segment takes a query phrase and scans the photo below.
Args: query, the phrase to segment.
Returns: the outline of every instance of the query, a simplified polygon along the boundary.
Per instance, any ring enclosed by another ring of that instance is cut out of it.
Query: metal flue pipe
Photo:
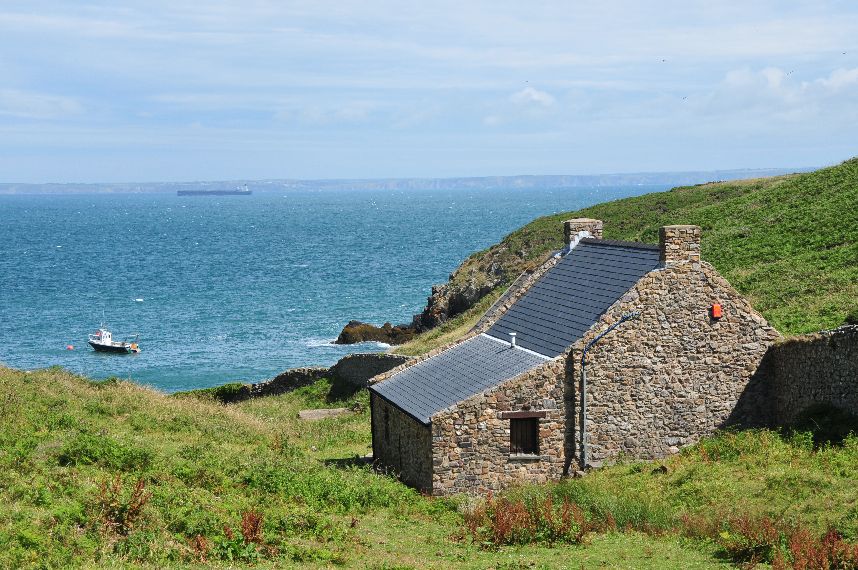
[[[589,349],[597,343],[605,336],[623,323],[628,320],[635,319],[641,315],[640,311],[632,311],[621,316],[619,320],[611,325],[604,331],[598,335],[586,345],[582,353],[581,360],[581,393],[580,436],[580,465],[583,471],[587,465],[586,423],[587,382],[586,377],[586,356]]]

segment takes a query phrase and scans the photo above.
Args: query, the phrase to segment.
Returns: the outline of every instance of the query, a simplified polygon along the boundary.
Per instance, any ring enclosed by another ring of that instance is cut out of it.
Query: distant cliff
[[[87,194],[110,193],[172,193],[178,190],[203,190],[207,188],[233,187],[246,184],[251,191],[281,191],[285,189],[334,190],[425,190],[544,188],[656,185],[689,185],[715,180],[729,180],[776,175],[798,171],[794,169],[746,169],[732,170],[580,175],[539,175],[433,178],[345,179],[315,180],[280,179],[176,182],[120,183],[51,183],[39,184],[17,183],[0,183],[0,194]]]

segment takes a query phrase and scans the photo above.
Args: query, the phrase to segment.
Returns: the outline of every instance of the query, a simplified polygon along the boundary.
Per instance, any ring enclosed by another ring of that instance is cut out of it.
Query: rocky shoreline
[[[388,322],[379,327],[374,325],[356,320],[353,320],[346,324],[336,339],[335,344],[353,344],[363,342],[379,342],[394,345],[403,344],[411,340],[418,332],[413,326],[407,325],[397,325],[395,326]]]
[[[524,249],[514,251],[503,241],[485,251],[467,258],[450,276],[446,283],[434,285],[423,312],[413,316],[411,324],[392,325],[388,323],[378,326],[356,320],[349,321],[339,334],[335,344],[351,344],[370,341],[381,342],[392,345],[398,345],[410,341],[418,334],[428,331],[469,310],[498,287],[510,285],[541,265],[553,251],[529,259],[529,252]]]

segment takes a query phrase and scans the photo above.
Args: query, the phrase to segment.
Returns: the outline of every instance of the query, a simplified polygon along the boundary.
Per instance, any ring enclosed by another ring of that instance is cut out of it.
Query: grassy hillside
[[[614,201],[575,211],[539,218],[507,236],[502,242],[467,259],[452,275],[448,288],[492,284],[494,297],[523,271],[534,267],[551,251],[563,247],[561,221],[574,217],[590,217],[605,220],[605,238],[658,243],[658,227],[670,224],[695,224],[703,227],[702,257],[714,265],[780,332],[790,335],[840,326],[850,314],[858,318],[858,158],[839,165],[809,173],[761,179],[711,183]],[[417,339],[424,344],[404,345],[398,352],[415,354],[435,345]],[[473,320],[473,310],[459,322]]]
[[[481,503],[465,498],[442,500],[425,498],[392,478],[377,474],[355,458],[370,449],[366,394],[348,395],[326,380],[288,394],[226,406],[189,397],[171,397],[124,382],[95,383],[56,368],[28,373],[0,368],[0,568],[39,567],[263,567],[452,568],[716,568],[749,558],[741,547],[747,529],[735,522],[741,514],[798,525],[815,538],[829,526],[851,541],[858,535],[858,510],[854,474],[858,468],[858,439],[816,449],[809,434],[782,436],[768,431],[721,435],[661,464],[622,465],[560,484],[515,490],[501,499],[543,505],[550,495],[558,506],[573,500],[582,518],[553,535],[515,531],[498,540],[500,530]],[[353,406],[359,410],[351,416],[306,423],[296,419],[299,408]]]

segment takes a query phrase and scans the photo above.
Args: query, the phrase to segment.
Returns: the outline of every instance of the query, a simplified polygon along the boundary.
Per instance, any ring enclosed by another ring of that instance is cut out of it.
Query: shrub
[[[255,511],[245,511],[242,515],[241,528],[241,532],[245,542],[248,543],[262,544],[262,525],[263,517]]]
[[[109,533],[127,536],[137,521],[141,517],[143,509],[151,497],[150,493],[146,492],[144,479],[138,479],[128,494],[128,498],[124,497],[122,478],[118,473],[112,481],[104,480],[100,485],[97,501],[101,527]]]
[[[684,515],[682,519],[682,534],[693,538],[713,540],[733,562],[754,565],[761,562],[770,563],[774,569],[792,568],[796,570],[858,570],[858,545],[848,543],[840,533],[830,528],[821,538],[806,527],[764,517],[745,516],[729,518],[726,522],[710,518]]]
[[[175,397],[185,397],[189,396],[204,399],[210,399],[224,403],[232,403],[247,400],[250,396],[250,386],[239,382],[232,382],[219,386],[187,391],[181,391],[174,394]]]
[[[204,536],[198,534],[189,540],[191,550],[195,558],[201,562],[206,562],[211,549],[211,546],[209,542]]]
[[[718,544],[728,555],[732,560],[756,563],[762,561],[772,562],[776,554],[782,550],[786,542],[786,536],[790,533],[780,525],[776,525],[774,521],[768,517],[754,518],[747,516],[732,518],[728,524],[728,528],[720,532],[717,537]]]
[[[798,529],[789,537],[789,549],[794,570],[805,570],[854,569],[858,568],[858,545],[850,544],[844,541],[842,536],[834,530],[830,530],[820,539],[815,537],[805,529]]]
[[[523,499],[513,500],[502,498],[496,499],[490,494],[487,499],[465,514],[464,521],[468,532],[474,541],[486,546],[495,546],[545,542],[551,545],[557,542],[579,543],[585,533],[590,529],[580,508],[566,499],[558,510],[549,496],[542,501],[526,504]]]
[[[226,525],[223,528],[223,534],[214,538],[211,553],[223,560],[227,560],[231,562],[236,561],[247,563],[254,563],[258,561],[260,557],[260,553],[256,543],[245,541],[244,537],[236,535],[230,526]]]

